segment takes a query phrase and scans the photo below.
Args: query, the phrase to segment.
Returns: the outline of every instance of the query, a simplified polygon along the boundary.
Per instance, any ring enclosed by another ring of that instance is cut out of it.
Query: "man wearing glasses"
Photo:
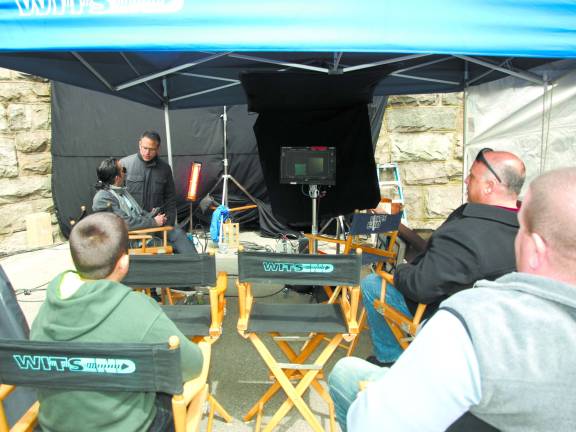
[[[145,131],[139,139],[139,152],[121,159],[121,165],[127,169],[126,187],[129,192],[143,209],[154,214],[162,213],[166,214],[166,225],[174,226],[176,219],[176,199],[174,182],[171,167],[159,157],[161,139],[157,131]]]
[[[478,154],[465,181],[467,188],[467,203],[457,208],[426,242],[408,228],[401,226],[399,235],[420,252],[406,264],[398,265],[394,277],[394,287],[389,286],[386,293],[388,302],[411,317],[419,303],[427,304],[426,317],[430,317],[436,310],[440,302],[457,292],[471,287],[477,280],[484,279],[492,280],[515,270],[514,251],[514,238],[518,229],[517,200],[525,178],[525,167],[523,162],[512,153],[483,148]],[[368,361],[381,366],[388,366],[396,360],[402,351],[381,315],[377,313],[372,305],[373,300],[380,297],[381,287],[381,277],[370,275],[362,281],[362,293],[371,331],[375,355],[368,357]]]
[[[476,281],[484,279],[493,280],[516,270],[514,240],[519,228],[517,199],[525,179],[525,167],[523,162],[512,153],[482,148],[473,163],[466,181],[468,202],[452,212],[448,218],[426,242],[406,227],[401,227],[400,235],[420,249],[420,253],[407,264],[398,265],[394,277],[394,286],[387,285],[386,301],[409,316],[413,314],[418,303],[427,304],[427,318],[435,312],[442,301],[458,292],[472,287]],[[330,393],[335,404],[336,415],[343,431],[346,431],[346,415],[358,392],[358,381],[372,381],[381,378],[400,356],[402,350],[382,316],[376,312],[373,305],[374,299],[380,298],[382,279],[373,274],[363,279],[361,288],[368,319],[375,355],[363,360],[351,357],[341,360],[334,368],[329,379]],[[445,347],[440,344],[436,346],[438,356],[450,356],[450,352],[444,352]],[[433,377],[439,371],[434,369],[427,369],[423,372]],[[415,370],[406,370],[406,374],[413,374]],[[421,360],[425,364],[430,358]]]

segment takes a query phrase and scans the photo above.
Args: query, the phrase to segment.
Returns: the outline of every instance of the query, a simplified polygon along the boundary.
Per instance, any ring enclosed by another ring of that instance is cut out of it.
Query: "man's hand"
[[[166,222],[167,218],[164,213],[159,213],[161,214],[157,214],[154,218],[155,221],[158,226],[163,226]]]

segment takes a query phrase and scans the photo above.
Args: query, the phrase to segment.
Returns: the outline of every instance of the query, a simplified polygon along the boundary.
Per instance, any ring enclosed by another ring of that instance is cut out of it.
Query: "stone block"
[[[423,217],[424,202],[422,190],[420,187],[403,187],[406,214],[409,221]]]
[[[408,95],[390,96],[388,100],[388,106],[401,105],[417,106],[419,105],[424,106],[437,105],[439,98],[439,94],[418,94],[414,95]]]
[[[439,107],[431,106],[429,107],[398,107],[387,110],[387,114],[386,118],[388,131],[401,132],[419,132],[435,130],[456,130],[459,118],[459,108],[455,107]]]
[[[409,227],[419,232],[423,232],[430,235],[443,223],[445,219],[414,219],[416,220],[409,219]]]
[[[50,128],[50,108],[49,104],[14,104],[16,103],[8,105],[7,113],[9,126],[10,130],[14,131],[27,130],[45,130]]]
[[[392,147],[392,161],[424,161],[445,160],[450,157],[454,138],[454,134],[448,133],[429,133],[425,134],[413,133],[394,133],[390,135]]]
[[[463,138],[462,134],[456,134],[455,144],[453,157],[458,160],[463,160],[464,151],[463,142]]]
[[[412,185],[446,184],[449,180],[447,170],[444,162],[421,162],[417,163],[404,163],[401,167],[402,179],[405,184]]]
[[[4,81],[6,80],[10,80],[11,78],[11,70],[3,68],[0,68],[0,80]]]
[[[460,182],[462,181],[463,173],[463,165],[461,160],[451,160],[446,162],[445,167],[445,171],[447,176],[452,180],[457,180]]]
[[[18,159],[20,171],[23,175],[46,174],[50,174],[52,165],[52,158],[50,152],[43,152],[39,153],[20,153]]]
[[[7,111],[4,106],[0,104],[0,132],[7,131],[8,127]]]
[[[2,83],[2,90],[0,93],[0,102],[15,102],[26,103],[24,102],[36,103],[43,99],[47,102],[49,102],[50,88],[49,84],[30,82],[24,82],[12,81],[11,83]]]
[[[10,138],[0,136],[0,178],[4,178],[15,177],[18,175],[18,163],[14,144],[14,140]]]
[[[12,233],[5,235],[0,235],[0,256],[3,254],[10,254],[26,250],[27,248],[27,238],[25,230],[20,232]]]
[[[431,187],[427,188],[425,192],[425,201],[426,205],[425,216],[429,218],[446,218],[451,212],[462,204],[462,187],[459,185],[445,185],[447,186]]]
[[[459,106],[463,105],[463,93],[461,92],[458,92],[454,93],[446,93],[442,94],[442,105],[447,106],[445,105]]]
[[[16,71],[12,71],[12,79],[16,80],[25,81],[29,81],[45,83],[49,83],[49,79],[48,79],[25,73]]]
[[[26,230],[26,215],[41,212],[49,212],[53,211],[53,200],[50,198],[40,198],[42,199],[28,200],[23,200],[19,202],[11,204],[0,206],[0,234],[6,234]]]
[[[16,135],[15,144],[18,151],[23,153],[42,152],[49,150],[50,146],[51,139],[51,135],[49,130],[39,130],[41,131],[25,132],[21,132]]]
[[[0,191],[3,191],[0,195],[0,205],[5,204],[9,204],[22,201],[26,199],[48,198],[51,197],[51,176],[47,175],[45,176],[23,176],[12,179],[0,179]]]

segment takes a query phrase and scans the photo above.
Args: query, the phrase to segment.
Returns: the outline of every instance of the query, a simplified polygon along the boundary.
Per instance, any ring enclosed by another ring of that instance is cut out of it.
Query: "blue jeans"
[[[394,336],[390,328],[381,314],[375,310],[373,303],[375,299],[380,299],[381,291],[382,278],[374,274],[370,274],[361,280],[361,287],[363,303],[366,310],[368,322],[370,329],[374,353],[377,359],[381,362],[395,362],[403,351]],[[412,316],[407,306],[403,295],[394,287],[388,284],[386,291],[386,302],[391,306],[410,317]]]
[[[343,432],[347,430],[346,418],[349,408],[360,390],[359,385],[360,381],[374,381],[378,379],[387,372],[390,368],[382,368],[359,358],[351,357],[345,357],[338,361],[330,374],[328,379],[329,391],[334,404],[337,421],[340,425]]]

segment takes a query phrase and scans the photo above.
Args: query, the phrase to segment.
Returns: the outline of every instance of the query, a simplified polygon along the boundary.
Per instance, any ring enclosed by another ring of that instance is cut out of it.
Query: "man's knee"
[[[361,289],[362,297],[364,300],[364,305],[366,308],[366,305],[372,306],[373,300],[379,298],[381,294],[382,281],[381,277],[375,274],[371,274],[362,279],[361,284]]]

